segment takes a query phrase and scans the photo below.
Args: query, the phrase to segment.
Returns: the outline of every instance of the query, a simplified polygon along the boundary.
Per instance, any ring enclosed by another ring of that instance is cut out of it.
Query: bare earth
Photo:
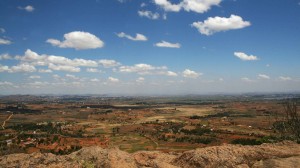
[[[157,151],[141,151],[130,154],[115,148],[103,149],[100,147],[87,147],[68,155],[59,156],[49,153],[16,154],[13,154],[0,157],[0,167],[20,167],[24,168],[35,167],[70,167],[74,168],[79,167],[100,167],[123,168],[148,167],[166,168],[181,167],[187,168],[210,167],[239,167],[243,168],[250,167],[299,167],[300,163],[300,145],[293,142],[286,141],[284,142],[273,144],[264,144],[257,146],[223,145],[196,149],[180,153],[165,153]]]

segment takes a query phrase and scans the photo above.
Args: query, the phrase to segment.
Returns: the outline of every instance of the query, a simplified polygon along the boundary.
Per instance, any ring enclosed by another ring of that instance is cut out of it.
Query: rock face
[[[256,164],[256,162],[263,161],[274,158],[287,158],[295,156],[300,156],[300,145],[295,143],[287,142],[283,143],[271,144],[263,144],[259,146],[249,146],[231,145],[217,146],[205,148],[202,148],[190,151],[185,152],[181,155],[175,159],[174,159],[172,163],[179,166],[184,167],[194,168],[199,167],[251,167],[255,164],[259,167],[264,167],[263,164]],[[296,160],[300,158],[295,158]]]
[[[75,168],[79,167],[122,168],[135,168],[144,167],[167,168],[184,167],[182,168],[221,167],[268,167],[299,167],[300,163],[300,145],[292,142],[281,142],[283,143],[269,144],[265,144],[257,146],[226,145],[202,148],[184,152],[179,154],[173,153],[164,153],[157,151],[142,151],[131,154],[127,153],[116,148],[103,149],[99,147],[87,147],[68,155],[59,156],[47,153],[19,154],[13,154],[0,157],[0,167],[20,167],[24,168],[35,167],[51,167],[66,167]]]

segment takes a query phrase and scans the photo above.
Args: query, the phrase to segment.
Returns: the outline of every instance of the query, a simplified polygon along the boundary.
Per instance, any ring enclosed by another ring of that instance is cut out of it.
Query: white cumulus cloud
[[[39,70],[39,72],[43,73],[52,72],[52,70],[57,71],[78,72],[82,70],[78,67],[94,67],[92,68],[87,68],[86,71],[89,72],[101,72],[100,70],[96,69],[97,67],[102,66],[106,68],[116,67],[121,65],[122,64],[114,60],[107,59],[95,60],[91,60],[79,58],[72,59],[62,56],[51,55],[43,54],[39,54],[29,49],[28,48],[23,56],[15,56],[15,59],[21,61],[21,63],[28,64],[35,66],[48,66],[48,70]],[[9,57],[5,55],[1,55],[0,59],[8,59]],[[3,70],[1,71],[5,71],[7,70]]]
[[[168,76],[178,76],[177,73],[171,71],[167,71],[166,74]]]
[[[8,72],[10,70],[9,66],[4,65],[6,66],[4,66],[0,64],[0,72]]]
[[[140,64],[136,64],[132,66],[120,66],[118,70],[119,72],[126,73],[136,73],[140,75],[158,75],[173,76],[177,76],[177,73],[173,72],[174,71],[169,71],[167,67],[165,66],[161,66],[159,67],[147,64],[142,63]]]
[[[28,48],[25,52],[24,56],[16,56],[16,59],[20,59],[21,61],[32,62],[41,61],[45,61],[46,57],[45,55],[40,55],[33,51],[29,49]]]
[[[100,80],[96,78],[94,78],[89,80],[92,82],[99,82]]]
[[[6,39],[0,38],[0,45],[8,45],[12,43],[11,41]]]
[[[36,70],[36,69],[33,65],[25,64],[18,64],[20,65],[13,66],[7,71],[11,73],[22,72],[35,72]]]
[[[61,71],[74,72],[80,72],[80,68],[78,67],[71,66],[67,65],[56,65],[52,63],[50,63],[48,67],[49,69],[57,71]]]
[[[52,73],[53,71],[49,69],[39,69],[38,72],[43,73]]]
[[[29,12],[33,12],[35,8],[33,6],[29,5],[23,8],[25,9],[25,10]]]
[[[122,66],[118,69],[120,69],[120,72],[139,72],[153,70],[156,68],[151,65],[145,64],[136,64],[133,66]]]
[[[165,11],[172,12],[178,12],[183,9],[184,10],[190,12],[190,11],[198,13],[203,13],[208,11],[212,6],[216,6],[220,4],[221,2],[221,0],[183,0],[181,1],[177,4],[172,4],[170,1],[166,0],[154,0],[154,3],[165,10]]]
[[[198,78],[201,74],[202,76],[202,73],[198,73],[194,71],[187,69],[186,69],[182,72],[183,76],[183,77],[190,78]]]
[[[253,55],[248,55],[242,52],[234,52],[234,55],[240,59],[246,61],[253,61],[258,60],[258,57]]]
[[[221,0],[183,0],[183,2],[181,4],[182,8],[184,8],[184,10],[189,11],[200,13],[202,13],[206,12],[213,6],[219,5],[221,2]]]
[[[178,76],[178,74],[172,71],[160,70],[159,71],[155,71],[150,73],[150,72],[147,74],[153,74],[162,75],[174,77]]]
[[[165,70],[168,68],[164,66],[160,67],[155,67],[151,65],[147,64],[136,64],[132,66],[123,66],[119,67],[119,71],[122,72],[132,73],[134,72],[140,74],[154,74],[161,73],[161,70]]]
[[[162,8],[166,11],[175,12],[179,12],[181,9],[181,4],[173,4],[167,0],[154,0],[154,3]]]
[[[172,43],[164,41],[160,41],[162,42],[159,42],[155,44],[154,45],[154,46],[159,47],[174,48],[179,48],[182,46],[178,43]]]
[[[118,33],[117,36],[121,38],[126,38],[130,40],[137,41],[147,41],[148,40],[146,36],[142,34],[137,33],[135,37],[133,37],[124,33],[125,32],[120,32],[122,33]]]
[[[19,6],[18,9],[27,11],[28,12],[33,12],[35,9],[33,6],[29,5],[24,7]]]
[[[0,60],[6,60],[13,59],[13,57],[6,53],[5,54],[1,54],[0,56]]]
[[[66,74],[65,77],[69,79],[75,80],[79,80],[79,78],[77,76],[69,74]]]
[[[115,83],[119,82],[119,79],[113,77],[109,77],[108,80],[109,81],[113,83]]]
[[[50,63],[58,65],[64,65],[78,67],[76,66],[91,67],[97,67],[98,65],[97,61],[92,60],[88,60],[79,58],[71,59],[62,56],[48,55],[44,54],[40,55],[37,53],[29,49],[28,48],[25,52],[24,56],[18,56],[14,57],[18,60],[20,60],[23,62],[27,62],[34,65],[45,66],[50,64]]]
[[[97,67],[98,65],[98,63],[97,62],[92,60],[78,59],[76,58],[72,60],[68,58],[61,56],[56,56],[52,55],[47,57],[46,62],[52,63],[55,64],[65,65],[74,66],[78,66],[93,67]]]
[[[217,17],[210,17],[204,21],[202,22],[193,22],[191,26],[197,28],[200,33],[206,35],[211,35],[218,32],[232,30],[237,29],[241,29],[245,27],[249,26],[252,24],[248,21],[244,21],[240,16],[235,15],[231,15],[229,18],[216,16]]]
[[[242,81],[247,82],[254,82],[254,80],[252,80],[247,77],[245,77],[241,78]]]
[[[258,78],[261,79],[270,79],[270,76],[269,76],[265,74],[258,74]]]
[[[285,76],[281,76],[278,78],[282,81],[291,81],[293,79],[291,77]]]
[[[98,61],[99,64],[106,68],[115,67],[120,65],[122,64],[114,60],[104,59],[102,59]]]
[[[87,68],[86,70],[87,72],[96,73],[101,71],[95,68]]]
[[[159,19],[160,16],[159,13],[156,12],[154,13],[150,11],[144,10],[146,11],[138,11],[138,15],[141,17],[145,17],[153,20]]]
[[[64,37],[65,41],[60,41],[56,39],[49,39],[45,42],[52,44],[53,46],[57,46],[61,48],[74,48],[77,50],[92,49],[101,48],[104,46],[104,42],[101,39],[94,35],[88,32],[78,31],[74,31],[63,35],[65,36]]]
[[[42,77],[37,75],[33,75],[28,77],[31,79],[40,79]]]

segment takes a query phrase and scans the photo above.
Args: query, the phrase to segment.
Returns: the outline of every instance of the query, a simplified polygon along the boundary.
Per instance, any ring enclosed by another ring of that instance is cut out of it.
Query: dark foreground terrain
[[[188,151],[181,153],[165,153],[158,151],[140,151],[131,154],[120,150],[116,148],[110,148],[104,149],[100,147],[87,147],[68,155],[55,155],[51,153],[14,154],[4,156],[0,157],[0,167],[20,167],[24,168],[35,167],[98,167],[124,168],[147,167],[169,168],[182,167],[190,168],[209,167],[267,167],[299,167],[300,163],[300,145],[293,142],[286,141],[281,143],[271,144],[264,144],[256,146],[226,145],[202,148]]]

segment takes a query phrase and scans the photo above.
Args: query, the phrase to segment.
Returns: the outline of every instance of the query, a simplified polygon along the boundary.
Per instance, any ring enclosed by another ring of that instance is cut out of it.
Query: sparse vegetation
[[[14,102],[9,103],[11,107],[18,107],[17,104],[26,104],[26,109],[40,111],[36,114],[18,113],[8,122],[5,130],[0,130],[0,138],[2,151],[24,152],[29,153],[38,151],[43,152],[50,152],[59,155],[64,155],[80,149],[86,146],[100,146],[104,148],[111,146],[117,146],[121,149],[128,152],[135,152],[141,150],[183,151],[205,146],[217,145],[225,143],[229,143],[251,145],[257,145],[263,143],[277,142],[281,139],[290,139],[295,140],[299,139],[299,133],[297,128],[298,114],[295,114],[296,108],[291,105],[282,106],[282,101],[276,100],[260,101],[262,97],[250,99],[248,96],[246,100],[240,97],[238,99],[232,98],[225,99],[223,98],[191,97],[175,98],[143,98],[142,102],[139,98],[115,98],[79,97],[79,99],[72,97],[69,101],[67,98],[61,99],[59,103],[44,100],[42,101],[29,101],[24,103]],[[271,116],[276,112],[282,116],[272,125],[277,129],[271,130],[270,127],[274,121],[270,121]],[[0,119],[7,119],[7,113],[0,113]],[[0,109],[6,107],[7,102],[3,101],[0,104]]]

